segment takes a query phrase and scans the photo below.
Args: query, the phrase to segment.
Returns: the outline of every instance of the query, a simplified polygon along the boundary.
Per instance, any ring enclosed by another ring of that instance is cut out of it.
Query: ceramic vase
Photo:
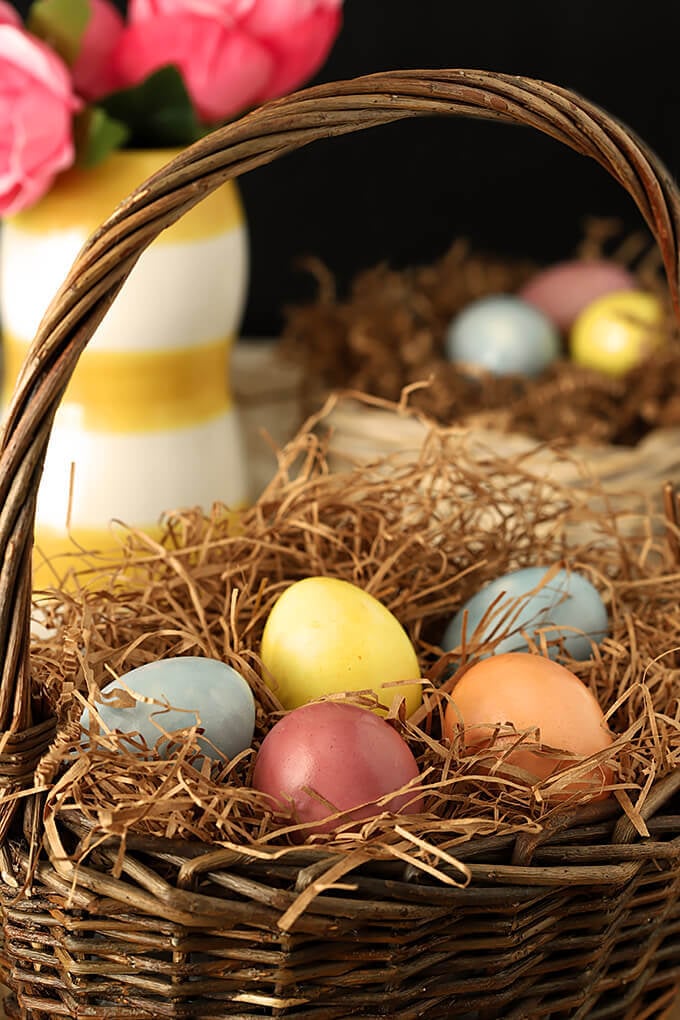
[[[207,510],[217,501],[235,509],[247,499],[248,485],[240,426],[230,385],[230,353],[242,318],[248,283],[248,231],[236,183],[228,182],[164,232],[144,252],[82,356],[56,416],[38,496],[35,567],[37,579],[49,582],[49,574],[38,565],[49,559],[53,575],[59,554],[116,548],[120,540],[113,521],[156,534],[162,512],[197,506]],[[3,336],[3,400],[6,404],[27,351],[42,316],[86,239],[131,191],[172,157],[170,150],[140,151],[119,151],[91,170],[74,169],[61,176],[47,196],[28,210],[3,221],[0,266],[0,320]]]

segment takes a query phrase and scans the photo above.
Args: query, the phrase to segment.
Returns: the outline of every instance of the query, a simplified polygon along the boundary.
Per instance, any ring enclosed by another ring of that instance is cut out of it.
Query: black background
[[[638,229],[642,221],[631,200],[597,164],[528,129],[459,119],[433,118],[390,126],[314,145],[240,178],[251,236],[251,287],[243,333],[252,336],[272,335],[281,328],[283,308],[312,294],[309,278],[296,269],[296,258],[310,253],[322,257],[344,287],[358,269],[386,260],[397,266],[428,261],[442,253],[456,236],[466,236],[479,248],[549,260],[570,254],[580,239],[586,216],[618,216],[625,229]],[[664,160],[674,177],[680,176],[680,7],[675,0],[581,0],[488,0],[470,4],[457,0],[345,0],[343,29],[328,60],[314,81],[330,81],[382,70],[405,68],[470,67],[528,75],[570,87],[607,109],[634,129]]]

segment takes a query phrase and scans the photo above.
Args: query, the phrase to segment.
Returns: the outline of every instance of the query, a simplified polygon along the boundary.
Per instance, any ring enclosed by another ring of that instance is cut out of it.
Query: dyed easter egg
[[[383,811],[411,813],[422,811],[422,798],[413,790],[389,798],[390,794],[419,777],[419,767],[407,743],[391,725],[373,712],[349,704],[327,701],[300,706],[278,721],[265,737],[257,754],[252,781],[253,787],[269,796],[277,813],[290,814],[296,822],[319,822],[314,831],[331,831],[338,821],[323,821],[337,811],[347,811],[349,818],[360,820]],[[375,803],[386,797],[379,807]]]
[[[665,342],[665,313],[661,301],[653,294],[639,290],[629,290],[616,292],[597,299],[581,312],[573,325],[569,340],[570,353],[573,360],[582,365],[615,376],[622,375],[640,363]]]
[[[335,578],[312,576],[293,583],[276,601],[266,621],[261,642],[261,658],[265,668],[264,679],[272,688],[285,708],[291,709],[331,693],[366,690],[374,692],[383,705],[390,706],[395,696],[404,696],[408,715],[421,704],[420,668],[414,648],[406,632],[392,613],[370,594],[352,583]]]
[[[509,573],[490,582],[467,601],[449,623],[442,640],[444,651],[452,651],[462,643],[464,628],[467,643],[473,638],[477,644],[505,634],[493,649],[482,656],[528,649],[525,633],[539,646],[542,634],[547,641],[550,658],[557,658],[564,651],[572,658],[582,660],[591,658],[592,643],[599,644],[609,633],[608,613],[600,594],[588,579],[577,572],[561,569],[548,581],[542,584],[549,568],[545,566],[532,566]]]
[[[491,295],[469,303],[449,324],[445,338],[445,348],[448,359],[455,363],[484,370],[496,375],[523,375],[531,377],[539,375],[560,355],[560,339],[558,331],[541,311],[514,295]]]
[[[473,754],[490,747],[490,758],[496,757],[524,771],[534,780],[544,780],[560,769],[573,764],[563,752],[583,759],[610,747],[613,736],[607,727],[602,709],[591,691],[577,676],[560,664],[539,655],[519,652],[511,652],[482,660],[466,671],[455,685],[445,714],[444,733],[451,740],[462,727],[464,747]],[[597,795],[603,785],[611,781],[611,770],[597,765],[559,791],[561,796],[587,789]],[[497,733],[497,727],[509,724],[519,733],[538,729],[537,737],[532,737],[533,749],[521,746],[508,750],[517,738],[509,733]]]
[[[567,332],[583,309],[599,297],[616,291],[635,289],[638,285],[635,277],[624,267],[614,262],[602,259],[575,259],[554,264],[537,273],[518,291],[518,295],[541,311],[562,331]]]
[[[214,745],[226,758],[232,758],[251,745],[255,724],[255,702],[249,685],[235,669],[221,661],[195,656],[163,659],[140,666],[121,677],[127,688],[144,698],[151,699],[161,704],[133,701],[118,681],[114,680],[101,689],[106,699],[119,692],[115,701],[105,700],[97,704],[97,710],[104,725],[111,730],[140,734],[149,747],[154,746],[164,731],[168,733],[199,724],[204,733],[196,741],[208,757],[217,758],[217,753],[209,744]],[[86,709],[81,718],[82,727],[87,731],[90,713]],[[159,753],[166,757],[168,749],[166,740],[159,744]]]

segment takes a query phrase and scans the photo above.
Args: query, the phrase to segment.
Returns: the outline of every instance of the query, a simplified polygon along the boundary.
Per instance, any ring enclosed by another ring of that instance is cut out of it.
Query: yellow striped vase
[[[56,417],[38,497],[36,532],[35,584],[52,583],[56,566],[39,568],[44,559],[70,553],[63,566],[73,566],[74,543],[88,550],[116,549],[114,519],[155,534],[162,512],[197,505],[209,510],[215,500],[234,508],[247,500],[247,475],[238,418],[232,401],[229,373],[230,350],[242,317],[248,282],[248,235],[237,186],[230,181],[162,234],[143,254],[82,357]],[[135,187],[171,158],[173,151],[118,151],[93,170],[72,170],[63,175],[45,198],[28,210],[2,222],[0,317],[3,333],[3,398],[5,405],[39,321],[87,237]]]

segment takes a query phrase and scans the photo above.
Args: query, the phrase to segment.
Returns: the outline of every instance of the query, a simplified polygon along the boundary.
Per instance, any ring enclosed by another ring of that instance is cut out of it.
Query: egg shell
[[[579,364],[615,376],[621,376],[636,366],[666,341],[664,307],[654,294],[639,290],[628,290],[606,295],[587,306],[577,318],[572,328],[569,340],[569,346],[572,359]]]
[[[579,314],[585,307],[600,297],[616,291],[635,289],[639,286],[633,274],[623,266],[611,261],[600,259],[575,259],[554,264],[535,274],[518,292],[518,296],[538,308],[563,332],[568,332]]]
[[[293,583],[276,601],[266,621],[261,642],[261,657],[264,667],[264,680],[272,687],[285,709],[291,709],[329,694],[365,690],[374,691],[380,702],[389,707],[396,695],[405,697],[407,714],[414,712],[421,703],[420,668],[415,650],[407,634],[395,616],[374,597],[356,585],[340,579],[314,576]]]
[[[395,813],[416,813],[423,810],[423,800],[414,789],[389,799],[384,805],[376,805],[377,801],[419,777],[417,762],[407,743],[391,725],[373,712],[350,704],[328,701],[304,705],[292,711],[275,724],[265,737],[257,754],[252,781],[253,787],[271,797],[275,811],[287,815],[291,812],[295,822],[315,822],[314,831],[330,831],[348,819],[361,820],[385,810]],[[324,821],[337,811],[350,812],[342,819]]]
[[[472,302],[462,309],[448,326],[445,337],[445,349],[449,360],[460,365],[478,368],[499,376],[514,374],[533,377],[544,371],[560,354],[561,340],[557,330],[541,311],[514,295],[489,295]]]
[[[508,743],[515,737],[500,737],[493,746],[498,749],[499,756],[505,753],[507,762],[525,771],[538,780],[546,779],[557,770],[573,763],[558,753],[562,751],[584,758],[608,748],[612,742],[612,735],[606,725],[603,712],[592,692],[577,676],[560,664],[539,655],[520,652],[511,652],[482,660],[470,667],[454,685],[445,715],[444,734],[451,740],[462,723],[464,727],[464,745],[470,751],[476,752],[489,745],[495,726],[510,723],[519,733],[538,728],[541,747],[555,750],[544,754],[522,748],[507,752]],[[579,777],[560,791],[563,796],[591,787],[594,792],[611,781],[611,769],[596,765],[590,773]]]
[[[542,583],[550,568],[546,566],[531,566],[511,572],[492,581],[465,602],[446,628],[442,643],[443,651],[452,651],[462,643],[464,629],[467,644],[474,637],[476,645],[490,640],[496,635],[508,632],[493,648],[481,653],[482,657],[512,651],[529,650],[522,630],[540,647],[541,636],[545,636],[550,657],[557,658],[564,651],[573,659],[585,660],[592,656],[592,643],[598,644],[610,633],[607,609],[598,591],[588,579],[578,572],[560,568],[547,582]],[[481,628],[482,621],[488,612],[489,617]]]
[[[255,727],[255,701],[249,685],[237,671],[223,661],[197,656],[187,656],[159,660],[137,667],[121,677],[127,688],[146,698],[150,698],[163,704],[148,704],[139,700],[129,707],[117,707],[106,701],[97,704],[97,711],[105,727],[125,733],[139,733],[150,748],[162,737],[161,729],[169,733],[199,724],[205,738],[197,737],[197,742],[208,758],[218,758],[217,754],[207,741],[215,745],[229,760],[251,745]],[[116,679],[101,689],[106,696],[120,690],[124,702],[129,701],[126,691]],[[81,724],[86,731],[89,726],[89,712],[86,708],[81,717]],[[159,744],[160,756],[167,756],[169,749],[167,740]],[[168,710],[162,708],[166,703],[173,707]]]

